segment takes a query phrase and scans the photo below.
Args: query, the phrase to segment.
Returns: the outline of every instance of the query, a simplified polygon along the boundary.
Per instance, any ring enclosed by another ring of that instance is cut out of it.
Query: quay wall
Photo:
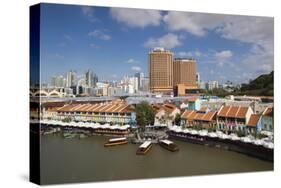
[[[179,133],[181,134],[172,131],[168,131],[169,138],[180,140],[192,143],[197,144],[205,145],[211,147],[215,147],[241,153],[254,157],[262,159],[268,161],[272,161],[273,163],[274,157],[274,149],[272,149],[266,148],[261,145],[254,145],[256,144],[242,142],[238,140],[223,139],[216,137],[202,136],[198,135],[194,135],[187,133]]]

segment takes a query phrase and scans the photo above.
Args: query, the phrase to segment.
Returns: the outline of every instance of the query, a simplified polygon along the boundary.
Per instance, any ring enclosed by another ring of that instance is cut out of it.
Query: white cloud
[[[220,61],[224,61],[227,60],[233,56],[233,55],[232,51],[228,50],[223,50],[225,51],[216,52],[214,55],[216,59]]]
[[[266,17],[240,16],[224,15],[214,14],[194,13],[190,13],[170,11],[163,17],[163,21],[167,24],[168,29],[172,31],[185,31],[199,37],[205,36],[209,30],[214,30],[224,38],[226,39],[235,40],[261,46],[267,53],[273,53],[273,47],[274,23],[272,18]]]
[[[92,42],[89,46],[92,48],[96,48],[95,49],[99,48],[99,46],[93,43]]]
[[[142,70],[141,67],[137,66],[133,66],[130,68],[134,71],[138,72]]]
[[[264,50],[269,51],[273,51],[273,38],[274,32],[273,25],[274,27],[273,19],[271,18],[266,17],[234,16],[227,16],[224,23],[223,27],[218,27],[217,32],[221,34],[223,38],[234,40],[237,40],[243,42],[250,43],[261,46]]]
[[[54,54],[49,54],[49,57],[53,59],[56,59],[61,60],[65,58],[62,54],[56,53],[52,53]]]
[[[205,35],[208,29],[212,29],[216,27],[221,24],[219,20],[223,17],[221,15],[213,14],[213,15],[198,13],[190,13],[174,11],[171,11],[163,17],[163,21],[167,24],[169,30],[173,31],[177,31],[182,30],[190,33],[197,36],[201,37]]]
[[[95,18],[94,13],[94,8],[89,6],[82,6],[81,8],[82,14],[86,17],[88,17],[86,18],[90,20],[89,21],[93,22],[97,21],[97,18]]]
[[[102,40],[110,40],[111,38],[111,36],[107,34],[106,35],[103,31],[99,30],[95,30],[93,31],[88,33],[89,36],[95,37]]]
[[[169,49],[173,48],[177,46],[181,45],[180,37],[174,34],[170,33],[167,34],[159,38],[149,38],[144,44],[144,46],[148,48],[161,47]]]
[[[273,56],[266,53],[256,53],[250,52],[246,57],[241,60],[243,66],[246,67],[251,70],[254,71],[255,75],[264,74],[264,73],[268,73],[274,69],[274,64],[273,66],[274,58]]]
[[[73,41],[73,38],[69,35],[65,34],[63,37],[67,40],[69,41]]]
[[[161,11],[153,10],[144,10],[136,9],[118,8],[111,8],[110,11],[111,17],[117,21],[125,24],[131,27],[139,27],[143,28],[147,26],[158,26],[160,23],[162,18]]]
[[[198,50],[194,51],[181,51],[175,54],[178,56],[183,57],[201,57],[202,55],[203,54],[199,51]]]
[[[131,58],[127,60],[127,63],[131,64],[135,64],[140,63],[138,61],[132,58]]]

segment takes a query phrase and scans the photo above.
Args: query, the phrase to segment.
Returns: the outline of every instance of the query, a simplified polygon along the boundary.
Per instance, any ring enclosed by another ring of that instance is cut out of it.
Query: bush
[[[241,130],[238,130],[236,133],[238,137],[244,137],[245,136],[245,132]]]
[[[62,122],[66,122],[67,123],[71,122],[71,118],[69,117],[65,117],[62,121]]]

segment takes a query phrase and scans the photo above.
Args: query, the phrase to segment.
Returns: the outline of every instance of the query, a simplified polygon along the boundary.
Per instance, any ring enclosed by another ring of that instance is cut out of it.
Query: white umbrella
[[[193,135],[198,134],[198,131],[194,130],[193,129],[190,133]]]
[[[217,133],[213,132],[206,134],[210,137],[215,138],[213,137],[218,137]]]

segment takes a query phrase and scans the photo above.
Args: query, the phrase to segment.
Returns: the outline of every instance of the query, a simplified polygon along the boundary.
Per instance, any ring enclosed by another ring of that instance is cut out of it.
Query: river
[[[243,172],[260,171],[264,171],[273,170],[273,163],[265,161],[242,154],[222,149],[173,140],[180,147],[180,152],[171,152],[157,145],[153,145],[152,149],[144,156],[135,155],[138,145],[130,144],[104,148],[103,144],[110,138],[101,136],[93,136],[81,139],[76,138],[72,139],[66,139],[60,134],[41,136],[41,178],[42,184],[51,184],[96,181],[121,180],[130,179],[169,177],[199,175]]]

